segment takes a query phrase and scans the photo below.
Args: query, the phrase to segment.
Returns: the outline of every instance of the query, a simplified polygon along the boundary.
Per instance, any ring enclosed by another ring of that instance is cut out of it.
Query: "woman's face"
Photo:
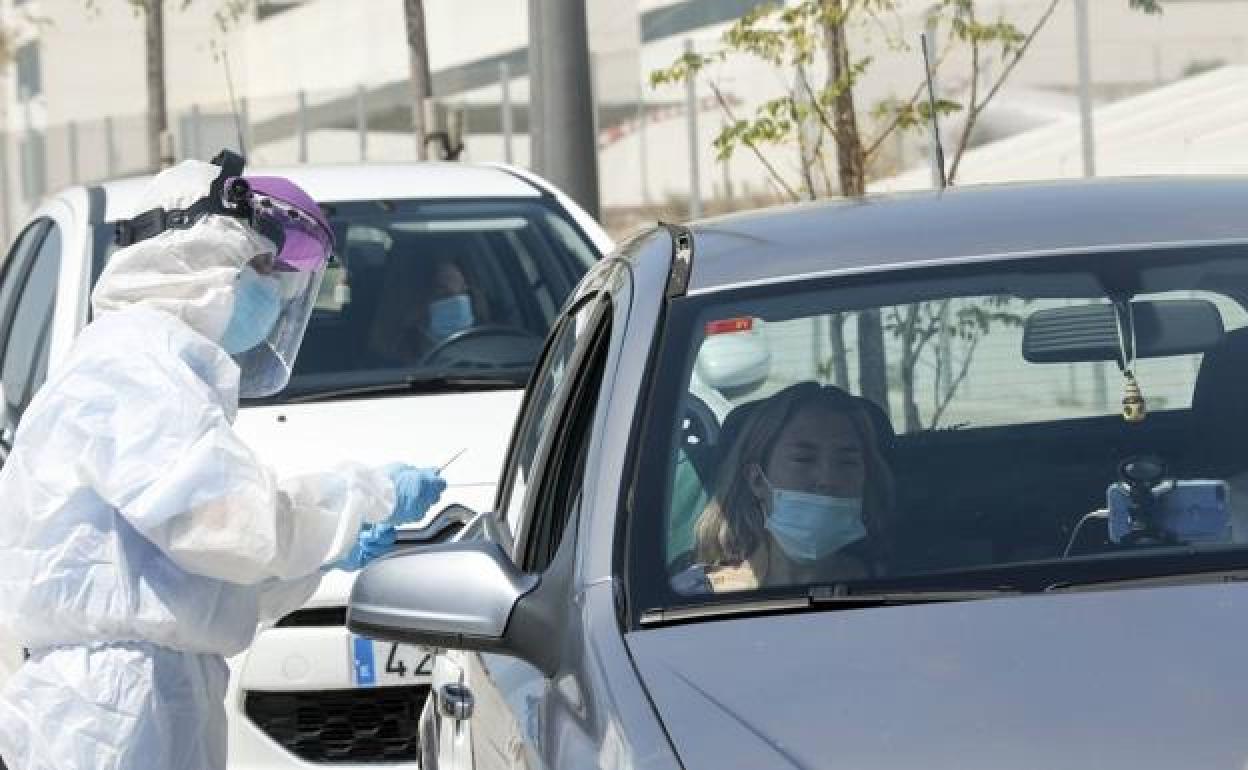
[[[865,480],[864,451],[850,416],[818,405],[807,405],[798,409],[781,431],[763,469],[766,479],[772,487],[819,495],[850,498],[862,496]],[[770,490],[756,473],[750,484],[761,499],[770,500]]]
[[[467,292],[467,282],[462,272],[455,264],[448,262],[442,262],[436,266],[432,279],[431,293],[434,299],[439,299],[459,295]]]

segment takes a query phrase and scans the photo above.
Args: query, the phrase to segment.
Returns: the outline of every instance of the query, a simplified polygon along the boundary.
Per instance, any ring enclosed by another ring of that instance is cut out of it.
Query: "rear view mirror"
[[[1113,306],[1108,303],[1045,309],[1032,313],[1025,322],[1022,346],[1023,359],[1032,363],[1064,363],[1120,360],[1121,348]],[[1136,358],[1151,358],[1202,353],[1214,347],[1226,334],[1220,314],[1214,303],[1201,299],[1178,300],[1134,301],[1131,306],[1135,329]]]

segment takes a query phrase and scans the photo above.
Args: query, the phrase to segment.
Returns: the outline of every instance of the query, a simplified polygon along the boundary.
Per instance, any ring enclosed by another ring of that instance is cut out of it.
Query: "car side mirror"
[[[546,658],[540,634],[533,634],[523,600],[535,591],[542,579],[521,571],[498,543],[483,539],[433,544],[412,552],[399,553],[377,560],[362,571],[354,582],[347,613],[347,627],[353,632],[370,638],[435,647],[508,654],[538,663]]]

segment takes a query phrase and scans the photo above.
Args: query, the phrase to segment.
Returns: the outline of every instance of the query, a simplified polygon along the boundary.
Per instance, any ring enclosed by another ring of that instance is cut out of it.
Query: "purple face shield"
[[[318,205],[301,189],[286,179],[278,177],[245,176],[231,179],[226,182],[227,199],[249,213],[252,228],[273,242],[276,247],[275,266],[278,271],[315,272],[325,268],[333,249],[333,233]]]
[[[239,394],[243,397],[264,397],[280,391],[288,382],[333,249],[333,233],[318,204],[297,185],[284,178],[243,175],[245,160],[234,152],[222,151],[213,162],[222,169],[207,194],[184,209],[153,208],[132,218],[115,223],[117,246],[124,248],[174,229],[188,229],[205,216],[222,216],[241,220],[275,245],[275,254],[257,254],[239,272],[241,282],[248,267],[260,275],[259,283],[250,277],[247,286],[263,286],[279,305],[274,319],[262,328],[250,328],[239,332],[248,349],[228,350],[240,367]]]

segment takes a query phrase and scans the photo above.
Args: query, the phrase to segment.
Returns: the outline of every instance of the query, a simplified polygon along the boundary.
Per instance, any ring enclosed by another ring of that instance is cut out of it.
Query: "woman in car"
[[[696,525],[696,566],[676,580],[678,590],[725,592],[772,586],[839,581],[876,575],[885,559],[894,494],[892,474],[883,457],[873,405],[838,388],[803,381],[749,406],[738,431],[728,419],[724,437],[730,442],[709,501]]]

